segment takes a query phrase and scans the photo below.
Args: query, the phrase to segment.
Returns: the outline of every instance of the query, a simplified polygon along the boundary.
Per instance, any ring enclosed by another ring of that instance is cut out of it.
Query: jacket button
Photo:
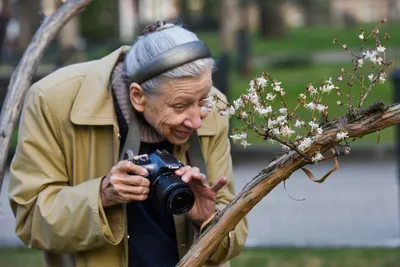
[[[121,136],[119,132],[117,136],[118,136],[118,139],[121,139]]]
[[[130,235],[127,235],[127,239],[131,238],[130,237]]]

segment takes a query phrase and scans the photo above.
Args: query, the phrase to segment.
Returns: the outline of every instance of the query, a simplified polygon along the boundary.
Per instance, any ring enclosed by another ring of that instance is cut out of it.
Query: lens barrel
[[[173,175],[161,175],[154,184],[153,187],[154,192],[157,199],[163,205],[164,209],[167,214],[173,214],[177,215],[186,213],[193,207],[195,199],[194,195],[192,191],[187,184],[184,183],[179,176]]]

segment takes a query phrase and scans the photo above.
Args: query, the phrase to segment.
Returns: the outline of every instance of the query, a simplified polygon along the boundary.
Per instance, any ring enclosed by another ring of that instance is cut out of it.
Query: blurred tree
[[[244,77],[248,77],[251,72],[251,49],[250,26],[250,0],[240,0],[238,8],[239,18],[239,22],[237,34],[237,45],[238,65],[239,73]]]
[[[220,3],[220,40],[221,50],[228,52],[232,51],[235,47],[235,38],[238,26],[238,9],[236,0],[221,0]]]
[[[36,29],[40,23],[40,18],[38,14],[41,8],[40,3],[41,5],[41,0],[17,0],[16,3],[16,13],[20,26],[19,46],[18,49],[21,54],[28,45]]]
[[[10,0],[0,0],[0,51],[3,51],[3,46],[6,38],[7,28],[8,23],[11,13],[11,9]]]
[[[260,35],[262,38],[269,37],[281,37],[285,35],[287,31],[285,23],[280,10],[284,1],[282,0],[258,0],[258,4],[260,8]]]
[[[79,47],[80,32],[78,17],[74,17],[65,24],[61,30],[57,37],[59,53],[57,53],[57,60],[59,65],[64,65],[74,63],[81,61],[81,55],[77,52],[83,49]],[[43,12],[47,16],[52,14],[63,4],[61,0],[41,0],[41,4]]]
[[[182,21],[192,30],[214,30],[218,28],[220,11],[219,11],[220,1],[208,0],[180,0],[180,12],[179,16]]]
[[[399,1],[397,0],[388,0],[388,6],[389,20],[392,21],[399,21],[400,19]]]
[[[118,1],[102,0],[96,0],[92,2],[80,16],[80,25],[83,37],[88,41],[94,43],[99,43],[106,44],[112,42],[118,42],[119,37],[119,33],[118,12]]]

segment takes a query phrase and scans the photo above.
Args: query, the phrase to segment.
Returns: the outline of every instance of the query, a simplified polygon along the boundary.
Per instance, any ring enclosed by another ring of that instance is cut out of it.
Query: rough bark
[[[198,240],[194,243],[188,252],[177,266],[183,267],[196,266],[201,266],[207,259],[224,238],[252,208],[280,183],[287,179],[294,172],[309,163],[303,157],[292,151],[277,158],[270,162],[266,168],[262,170],[257,176],[253,178],[223,211],[211,221],[209,225]],[[345,116],[336,121],[324,123],[324,132],[306,152],[305,154],[309,156],[313,155],[317,149],[322,153],[336,146],[336,132],[339,130],[347,131],[349,137],[360,137],[400,123],[400,104],[396,104],[390,107],[386,107],[381,103],[378,102],[365,110]]]
[[[4,176],[11,136],[17,119],[19,115],[24,96],[31,84],[34,75],[41,59],[47,47],[64,25],[73,17],[80,13],[93,0],[68,0],[63,6],[50,16],[46,17],[30,43],[11,77],[6,97],[2,107],[0,119],[0,190]]]

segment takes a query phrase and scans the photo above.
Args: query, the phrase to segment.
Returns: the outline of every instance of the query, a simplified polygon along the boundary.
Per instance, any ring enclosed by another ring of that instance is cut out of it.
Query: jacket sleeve
[[[59,131],[57,127],[57,121],[52,118],[52,113],[41,94],[39,89],[32,87],[28,92],[21,118],[19,129],[18,145],[11,165],[10,174],[9,197],[12,210],[16,218],[16,233],[25,244],[30,247],[55,252],[70,253],[87,250],[104,245],[108,243],[117,244],[121,241],[124,235],[125,225],[121,206],[106,211],[102,208],[99,193],[102,177],[95,178],[74,186],[69,185],[69,176],[66,169],[64,156],[62,152]]]
[[[216,135],[211,137],[207,146],[208,152],[207,162],[208,176],[209,183],[212,184],[216,183],[221,177],[227,177],[228,181],[227,185],[217,193],[216,207],[220,210],[224,209],[233,199],[235,195],[234,180],[233,175],[229,136],[229,118],[215,113],[213,115],[215,119],[217,131]],[[245,216],[236,226],[223,240],[212,255],[210,257],[206,263],[211,265],[220,264],[238,255],[244,246],[247,236],[247,220]],[[201,228],[202,230],[207,225],[206,221]]]

